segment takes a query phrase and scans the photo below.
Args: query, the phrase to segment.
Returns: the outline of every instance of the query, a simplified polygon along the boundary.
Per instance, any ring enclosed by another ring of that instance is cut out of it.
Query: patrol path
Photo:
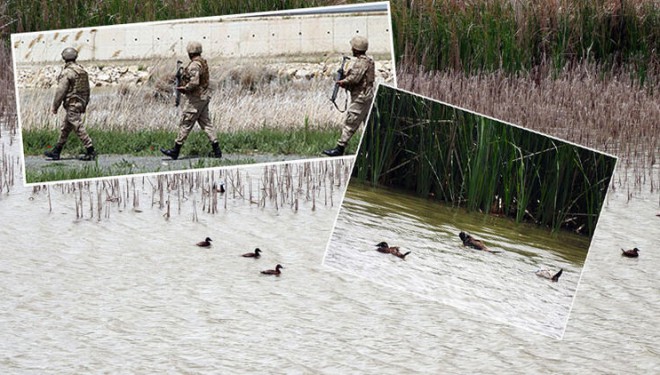
[[[269,154],[223,154],[222,159],[191,155],[182,155],[176,161],[162,155],[148,156],[118,155],[113,154],[99,155],[95,162],[77,160],[77,155],[65,154],[61,159],[56,161],[40,156],[25,156],[25,168],[28,179],[27,183],[53,182],[51,181],[86,178],[120,176],[131,174],[161,172],[178,171],[202,168],[278,162],[317,158],[316,156]],[[85,176],[86,171],[95,170],[93,175]],[[320,154],[318,158],[322,158]]]

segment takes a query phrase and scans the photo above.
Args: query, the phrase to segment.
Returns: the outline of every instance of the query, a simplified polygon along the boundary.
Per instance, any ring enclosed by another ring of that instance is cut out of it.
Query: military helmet
[[[67,61],[76,60],[78,55],[78,51],[74,48],[70,47],[68,47],[63,50],[61,55],[64,60]]]
[[[192,42],[189,42],[186,48],[187,49],[187,53],[192,54],[201,54],[202,52],[202,47],[201,43],[194,41],[190,41]]]
[[[356,35],[351,39],[350,44],[352,48],[358,51],[366,52],[368,48],[368,42],[367,38],[362,36]]]

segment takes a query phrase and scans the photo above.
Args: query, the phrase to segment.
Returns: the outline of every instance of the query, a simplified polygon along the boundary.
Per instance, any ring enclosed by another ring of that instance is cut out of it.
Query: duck
[[[394,255],[400,258],[405,260],[405,257],[411,253],[411,251],[409,251],[405,253],[401,253],[399,249],[399,247],[389,247],[389,246],[386,242],[382,242],[378,244],[377,245],[377,251]]]
[[[281,273],[280,269],[285,267],[281,266],[283,265],[277,264],[275,269],[273,269],[261,271],[261,274],[279,276]]]
[[[628,257],[635,258],[639,256],[638,252],[641,250],[635,247],[634,249],[628,250],[621,249],[622,253],[622,256]]]
[[[219,187],[214,181],[212,188],[213,191],[222,194],[224,194],[226,190],[225,191],[225,186],[224,182],[220,182]]]
[[[535,271],[535,272],[537,276],[552,280],[554,282],[558,282],[559,278],[562,274],[564,269],[560,269],[557,273],[554,274],[550,271],[546,269],[542,269]]]
[[[260,254],[261,250],[258,248],[257,248],[252,252],[243,254],[242,257],[249,257],[257,259],[260,258]]]
[[[208,237],[206,237],[206,239],[197,243],[196,246],[203,247],[210,247],[212,239]]]
[[[394,249],[391,253],[396,256],[404,260],[406,259],[404,258],[412,252],[410,251],[409,251],[405,253],[401,253],[398,248],[394,248]]]
[[[479,250],[490,251],[486,245],[480,240],[478,240],[469,235],[464,232],[460,231],[459,236],[462,241],[464,246],[470,247]]]
[[[377,246],[377,248],[376,250],[382,253],[387,253],[387,254],[391,253],[391,249],[386,242],[381,242],[375,246]]]

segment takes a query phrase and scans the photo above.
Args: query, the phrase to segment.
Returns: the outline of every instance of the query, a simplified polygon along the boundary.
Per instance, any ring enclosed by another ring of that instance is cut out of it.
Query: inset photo
[[[397,293],[404,291],[453,306],[484,319],[501,321],[552,337],[562,338],[590,245],[617,161],[615,157],[517,126],[385,85],[379,85],[344,200],[324,257],[325,266],[376,282]]]
[[[361,126],[369,111],[376,85],[380,83],[395,84],[392,33],[389,2],[363,4],[87,28],[12,34],[11,41],[26,184],[236,165],[276,162],[353,154],[357,149]]]

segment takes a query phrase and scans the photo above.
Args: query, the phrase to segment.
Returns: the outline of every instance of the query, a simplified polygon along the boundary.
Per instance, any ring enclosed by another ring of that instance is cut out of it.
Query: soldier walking
[[[187,103],[184,109],[183,117],[179,126],[179,132],[172,149],[160,149],[162,153],[176,160],[185,141],[197,121],[208,137],[213,149],[213,157],[222,158],[222,153],[214,129],[213,125],[210,120],[208,106],[211,97],[209,87],[209,70],[206,60],[201,57],[202,49],[202,45],[198,42],[190,42],[187,46],[187,50],[190,62],[183,70],[181,85],[175,89],[184,94],[187,99]]]
[[[69,47],[63,50],[61,55],[65,62],[65,66],[57,79],[58,84],[52,108],[52,113],[56,115],[61,104],[67,112],[61,128],[60,136],[55,147],[51,150],[43,152],[45,156],[54,160],[59,160],[61,152],[68,139],[69,134],[74,131],[83,144],[86,149],[86,153],[80,158],[81,160],[90,161],[95,159],[97,155],[94,149],[92,141],[85,129],[82,119],[82,114],[85,113],[90,97],[90,91],[88,75],[85,69],[80,65],[75,62],[79,54],[76,49]]]
[[[356,60],[352,67],[348,70],[345,78],[337,82],[339,86],[345,88],[350,92],[351,102],[348,108],[341,136],[335,148],[322,151],[324,154],[333,157],[343,155],[347,144],[359,127],[365,120],[374,95],[375,65],[373,59],[365,54],[368,48],[368,39],[362,36],[356,36],[351,39],[350,44],[352,49],[352,53]]]

